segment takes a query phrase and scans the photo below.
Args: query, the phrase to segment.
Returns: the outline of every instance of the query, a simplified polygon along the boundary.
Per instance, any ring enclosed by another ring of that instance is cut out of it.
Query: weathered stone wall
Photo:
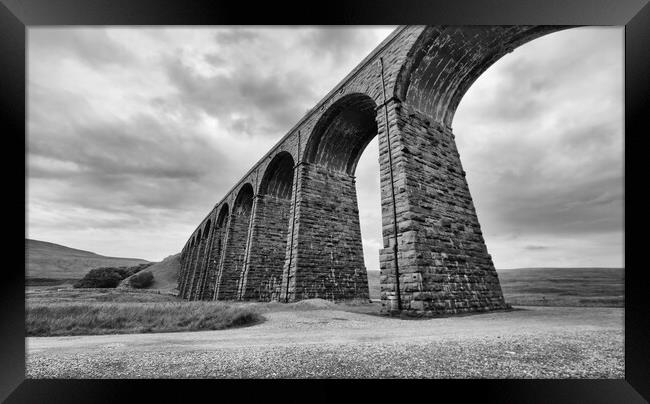
[[[299,269],[295,274],[295,279],[289,289],[291,300],[298,300],[310,298],[320,298],[333,300],[354,299],[368,299],[368,288],[366,268],[364,264],[354,176],[311,164],[303,164],[300,169],[303,179],[298,196],[296,220],[300,222],[300,228],[295,235],[297,256],[295,262],[299,264]]]
[[[193,270],[189,287],[188,296],[188,300],[194,300],[197,293],[199,281],[201,277],[203,270],[205,266],[205,259],[207,243],[207,237],[202,237],[198,246],[197,253],[197,258],[195,262],[195,265]]]
[[[246,253],[246,249],[251,211],[249,207],[238,212],[235,212],[231,219],[230,225],[228,229],[229,235],[225,251],[225,256],[220,271],[217,288],[216,299],[221,300],[237,299],[239,283],[244,264],[244,258]]]
[[[197,282],[197,286],[193,293],[191,300],[202,300],[205,293],[207,287],[206,283],[210,269],[212,259],[213,245],[215,241],[215,230],[211,228],[211,224],[209,221],[206,229],[209,233],[205,246],[204,254],[204,258],[201,264],[201,268],[199,272],[199,281]]]
[[[258,197],[256,205],[255,222],[252,232],[250,259],[247,268],[247,277],[241,299],[249,300],[268,301],[275,299],[279,299],[279,295],[285,259],[289,224],[291,200],[279,198],[269,195]]]
[[[189,294],[189,287],[193,273],[194,273],[194,268],[196,261],[196,257],[198,249],[196,244],[194,243],[191,247],[188,255],[188,259],[184,266],[185,266],[185,271],[182,288],[180,290],[180,295],[184,298],[188,298]]]
[[[212,300],[213,296],[214,296],[221,257],[224,251],[223,247],[225,235],[225,227],[219,227],[214,230],[213,241],[204,284],[203,283],[201,299],[204,300]]]
[[[391,128],[391,144],[393,152],[395,186],[398,212],[398,259],[400,278],[402,309],[436,313],[455,313],[506,308],[496,271],[486,248],[453,135],[450,130],[404,104],[394,102],[389,105],[394,124]],[[387,304],[387,294],[394,290],[395,277],[392,248],[385,248],[381,255],[381,268],[382,300]],[[391,246],[392,227],[384,226],[384,247]]]

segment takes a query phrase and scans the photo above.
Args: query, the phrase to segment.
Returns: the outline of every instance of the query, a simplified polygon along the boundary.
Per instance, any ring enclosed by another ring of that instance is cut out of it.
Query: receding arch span
[[[235,200],[233,210],[234,208],[233,214],[237,216],[245,215],[250,213],[252,206],[253,199],[254,193],[252,185],[249,183],[245,183],[239,191]]]
[[[189,293],[190,300],[198,300],[202,294],[201,290],[204,280],[206,269],[206,260],[208,253],[211,220],[209,218],[208,220],[200,230],[199,228],[198,241],[197,239],[198,245],[197,258],[191,283]]]
[[[201,235],[201,229],[198,229],[194,235],[192,239],[192,244],[190,252],[190,258],[188,262],[183,284],[184,284],[181,292],[183,298],[190,298],[191,287],[192,285],[192,281],[195,276],[196,271],[199,252],[200,243]]]
[[[203,227],[201,243],[202,246],[200,251],[199,260],[200,258],[199,265],[197,269],[198,273],[197,279],[198,279],[193,287],[192,295],[194,300],[200,300],[202,299],[208,273],[208,269],[209,265],[212,239],[211,240],[212,232],[212,220],[209,218]]]
[[[430,26],[424,29],[409,51],[406,60],[399,71],[395,84],[394,93],[398,99],[406,102],[409,106],[437,122],[450,126],[456,109],[461,99],[475,80],[488,68],[503,56],[522,44],[547,34],[569,28],[571,26],[518,26]]]
[[[229,212],[229,207],[227,203],[225,203],[221,208],[217,217],[216,223],[216,227],[219,228],[223,228],[226,224],[227,219]]]
[[[250,249],[256,253],[249,254],[249,262],[242,274],[240,298],[248,300],[256,300],[267,301],[280,298],[282,277],[287,251],[291,213],[291,206],[294,189],[294,159],[290,153],[283,151],[274,156],[263,175],[255,208],[255,223],[252,228],[251,235]]]
[[[224,257],[219,273],[215,295],[215,299],[234,299],[238,298],[239,281],[244,268],[250,222],[253,204],[254,192],[253,186],[248,182],[241,187],[233,204],[232,213],[227,231],[227,241],[225,245]]]
[[[373,99],[367,95],[359,93],[354,93],[345,96],[336,101],[323,115],[315,126],[306,146],[305,158],[307,162],[322,166],[328,169],[353,175],[360,157],[367,144],[377,135],[376,110],[377,106]]]
[[[204,226],[203,225],[203,230],[202,235],[203,233],[203,238],[205,238],[208,236],[211,229],[211,221],[209,218],[208,220]]]
[[[201,287],[201,294],[200,299],[205,300],[211,300],[214,296],[219,272],[223,258],[225,240],[227,233],[227,222],[229,214],[229,208],[228,204],[223,204],[220,209],[212,229],[212,234],[211,241],[208,248],[209,253],[206,265],[204,281]]]
[[[272,160],[267,167],[260,183],[259,192],[260,195],[268,195],[283,199],[290,199],[292,194],[294,160],[289,152],[284,151],[277,154]]]
[[[321,298],[336,300],[368,297],[367,275],[364,263],[354,173],[360,157],[367,145],[378,133],[376,103],[370,96],[360,93],[352,93],[342,97],[329,107],[316,124],[306,144],[305,161],[310,164],[302,166],[302,182],[299,197],[300,214],[319,220],[301,222],[295,255],[290,256],[284,295],[287,300],[298,300],[310,298]],[[297,264],[309,269],[296,272]]]

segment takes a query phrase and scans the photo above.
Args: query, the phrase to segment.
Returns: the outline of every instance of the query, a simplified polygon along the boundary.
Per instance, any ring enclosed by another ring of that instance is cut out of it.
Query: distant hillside
[[[150,271],[154,276],[153,284],[146,289],[173,289],[177,287],[179,268],[180,270],[180,253],[169,256],[162,261],[154,264],[146,269],[145,271]],[[129,277],[122,281],[120,287],[128,285]]]
[[[536,305],[549,306],[595,306],[624,307],[624,268],[518,268],[516,269],[498,269],[497,271],[506,302],[516,306]],[[371,299],[380,299],[379,271],[368,271],[368,279]]]
[[[504,295],[506,301],[514,305],[574,306],[597,306],[624,307],[624,268],[521,268],[516,269],[497,270]]]
[[[26,278],[33,278],[64,279],[81,279],[90,269],[107,266],[132,266],[149,262],[142,259],[130,258],[108,257],[91,252],[72,248],[52,243],[29,239],[25,239],[26,269]]]

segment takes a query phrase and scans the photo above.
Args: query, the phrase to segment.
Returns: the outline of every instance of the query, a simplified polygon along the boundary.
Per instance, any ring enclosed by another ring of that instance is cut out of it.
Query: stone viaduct
[[[379,136],[383,248],[380,252],[381,301],[383,311],[402,310],[428,315],[494,310],[506,307],[495,268],[486,247],[458,153],[451,125],[457,106],[471,84],[494,62],[521,44],[566,27],[553,26],[401,26],[394,31],[306,115],[218,202],[196,229],[182,250],[178,293],[188,300],[222,300],[295,301],[314,297],[332,300],[368,299],[367,274],[363,259],[354,172],[364,148],[375,136]]]

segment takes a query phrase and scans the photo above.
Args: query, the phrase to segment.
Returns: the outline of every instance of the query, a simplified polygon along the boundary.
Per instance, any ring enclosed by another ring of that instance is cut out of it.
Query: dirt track
[[[471,377],[500,378],[624,378],[623,308],[526,307],[516,311],[423,320],[401,320],[339,310],[331,307],[317,310],[272,311],[264,314],[268,321],[254,326],[230,330],[176,333],[27,338],[26,349],[27,376],[31,378],[194,378],[217,377],[255,378],[348,377],[466,378]]]

